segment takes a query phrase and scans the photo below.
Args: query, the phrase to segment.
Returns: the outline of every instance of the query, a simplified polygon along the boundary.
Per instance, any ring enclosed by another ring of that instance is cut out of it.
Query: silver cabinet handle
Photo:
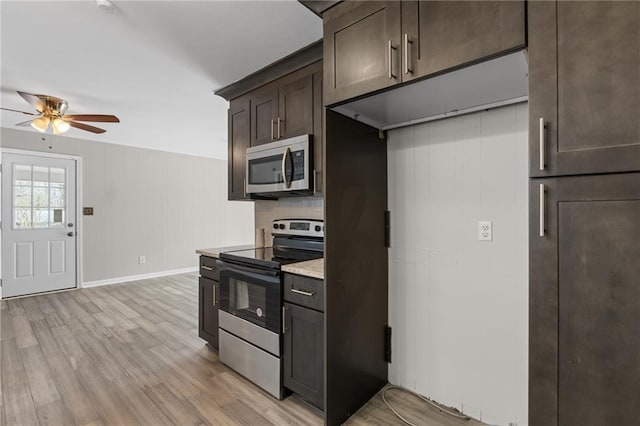
[[[409,38],[407,33],[405,33],[404,36],[404,73],[407,74],[413,73],[412,69],[409,66],[409,61],[410,53],[409,44],[414,43]]]
[[[282,334],[286,334],[286,310],[287,308],[283,306],[282,309]]]
[[[540,118],[539,121],[539,170],[545,170],[545,125],[544,118]]]
[[[209,271],[213,271],[213,268],[206,266],[202,265],[204,266],[201,266],[201,268]]]
[[[284,120],[281,120],[279,116],[277,119],[277,139],[281,139],[281,122],[284,122]]]
[[[213,306],[216,306],[217,302],[216,297],[216,290],[217,286],[215,285],[213,285],[212,303]]]
[[[392,51],[397,49],[396,48],[392,46],[392,41],[388,39],[388,78],[391,79],[396,79],[397,77],[393,74],[392,67]]]
[[[271,140],[274,140],[274,120],[272,119],[270,123],[271,123]]]
[[[291,292],[302,295],[310,297],[314,295],[316,293],[312,292],[309,292],[301,290],[295,289],[296,288],[291,288]]]
[[[540,183],[539,190],[539,195],[540,199],[539,204],[539,236],[544,238],[545,234],[545,214],[546,210],[545,203],[545,185]]]

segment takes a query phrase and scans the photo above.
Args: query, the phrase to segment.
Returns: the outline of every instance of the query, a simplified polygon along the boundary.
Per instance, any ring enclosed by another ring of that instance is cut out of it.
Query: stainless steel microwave
[[[314,174],[312,169],[313,165],[312,135],[303,135],[275,142],[248,148],[246,152],[246,192],[250,194],[259,194],[271,196],[304,195],[312,195]]]

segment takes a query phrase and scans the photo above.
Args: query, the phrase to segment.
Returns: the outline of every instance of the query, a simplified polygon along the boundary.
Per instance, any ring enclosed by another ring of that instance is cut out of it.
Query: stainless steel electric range
[[[280,400],[283,396],[281,376],[281,355],[282,345],[281,332],[283,311],[282,306],[282,280],[281,265],[324,257],[324,225],[322,221],[303,219],[283,219],[274,221],[272,231],[273,239],[272,246],[247,250],[224,252],[220,254],[218,264],[220,268],[219,353],[220,360]]]

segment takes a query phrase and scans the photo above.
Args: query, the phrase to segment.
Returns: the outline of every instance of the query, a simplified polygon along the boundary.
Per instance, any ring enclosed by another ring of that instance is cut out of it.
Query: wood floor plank
[[[60,401],[55,401],[36,408],[37,415],[40,426],[51,426],[72,425],[76,423],[69,409],[69,406]]]
[[[67,326],[62,326],[60,327],[52,328],[51,331],[65,355],[66,355],[67,359],[74,370],[78,368],[79,366],[91,364],[91,359],[87,353],[78,342],[75,336]]]
[[[37,345],[37,341],[34,334],[29,320],[27,316],[23,314],[19,315],[11,316],[10,318],[16,338],[17,346],[20,348],[25,348]]]
[[[85,390],[77,378],[75,372],[64,353],[60,353],[52,356],[47,356],[47,363],[54,379],[62,400],[66,405],[73,419],[73,424],[82,425],[90,423],[99,420],[99,416],[97,410],[89,399]]]
[[[60,400],[61,398],[45,359],[40,346],[33,346],[27,348],[21,349],[20,353],[29,384],[30,389],[34,404],[36,408]]]
[[[4,413],[2,425],[29,425],[38,424],[35,408],[31,394],[28,379],[23,366],[16,338],[2,341],[1,349],[1,362],[0,367],[2,370],[2,393]]]
[[[163,383],[145,389],[145,393],[159,408],[164,414],[172,420],[173,424],[188,426],[197,426],[206,422],[193,408],[186,400],[179,398],[172,393]]]

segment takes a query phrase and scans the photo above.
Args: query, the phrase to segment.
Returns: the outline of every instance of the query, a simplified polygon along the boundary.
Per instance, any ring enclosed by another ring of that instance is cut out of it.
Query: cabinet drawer
[[[320,280],[287,273],[284,276],[284,300],[293,303],[319,311],[324,312],[324,281]]]
[[[210,257],[204,256],[200,256],[200,275],[207,278],[217,281],[219,281],[219,267],[216,265],[217,259]]]

